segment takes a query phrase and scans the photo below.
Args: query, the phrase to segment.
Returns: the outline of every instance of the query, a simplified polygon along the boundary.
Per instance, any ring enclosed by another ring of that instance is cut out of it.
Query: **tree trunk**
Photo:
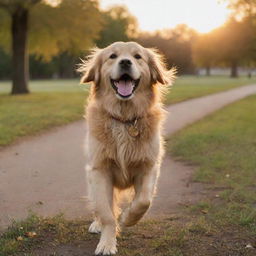
[[[206,76],[211,76],[211,70],[210,66],[207,66],[206,69]]]
[[[248,69],[248,74],[247,75],[250,80],[252,77],[252,68],[250,66]]]
[[[12,94],[20,94],[29,93],[28,87],[29,73],[29,62],[27,50],[28,25],[28,17],[29,13],[28,9],[21,7],[17,7],[15,11],[12,14],[12,60],[13,64],[12,87]]]
[[[231,76],[230,74],[231,78],[237,78],[238,76],[238,69],[237,62],[233,61],[235,62],[232,62],[231,67]]]

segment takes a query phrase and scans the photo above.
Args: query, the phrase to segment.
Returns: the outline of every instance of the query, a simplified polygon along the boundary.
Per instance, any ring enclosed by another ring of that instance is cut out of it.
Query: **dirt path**
[[[4,227],[9,224],[12,219],[26,218],[29,210],[31,210],[45,216],[54,215],[62,211],[69,218],[88,216],[84,168],[83,144],[85,129],[83,120],[75,123],[62,127],[54,129],[42,135],[30,138],[0,151],[0,227]],[[197,184],[188,183],[193,169],[167,158],[165,158],[162,168],[161,176],[159,180],[158,191],[153,206],[150,211],[149,216],[157,214],[158,216],[166,213],[175,212],[177,204],[196,199],[200,194],[200,188]],[[169,112],[165,130],[165,134],[171,134],[191,123],[232,102],[240,99],[252,94],[256,93],[256,85],[251,86],[246,86],[220,93],[176,104],[168,107]]]

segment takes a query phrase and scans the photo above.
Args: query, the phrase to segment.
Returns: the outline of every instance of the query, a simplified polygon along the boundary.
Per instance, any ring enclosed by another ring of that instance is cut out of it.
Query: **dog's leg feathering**
[[[92,169],[90,173],[90,181],[89,183],[91,195],[94,205],[94,209],[96,216],[96,220],[90,225],[89,232],[97,233],[97,232],[101,231],[101,237],[96,249],[95,255],[112,255],[117,252],[116,243],[116,222],[113,211],[113,186],[111,180],[108,175],[96,169]]]

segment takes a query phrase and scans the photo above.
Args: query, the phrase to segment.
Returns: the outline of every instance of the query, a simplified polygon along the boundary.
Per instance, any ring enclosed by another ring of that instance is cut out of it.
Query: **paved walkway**
[[[8,225],[12,219],[20,219],[26,217],[29,209],[45,216],[54,215],[61,211],[68,217],[81,217],[88,216],[84,168],[83,145],[85,130],[84,121],[79,121],[69,125],[53,129],[45,134],[27,139],[5,149],[0,151],[0,228]],[[194,184],[189,182],[190,177],[193,170],[185,165],[174,161],[166,157],[164,161],[158,187],[158,191],[153,206],[150,211],[151,215],[159,215],[167,213],[174,212],[178,204],[188,200],[192,200],[198,196],[200,188]],[[249,95],[256,93],[256,85],[246,86],[220,93],[179,103],[168,107],[169,112],[165,130],[165,134],[172,134],[187,125],[198,120],[224,106]]]

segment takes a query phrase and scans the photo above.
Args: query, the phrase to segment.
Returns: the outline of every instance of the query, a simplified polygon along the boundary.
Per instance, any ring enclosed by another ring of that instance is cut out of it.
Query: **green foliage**
[[[97,46],[101,48],[105,47],[112,43],[116,41],[128,41],[137,34],[137,22],[135,18],[128,11],[125,7],[121,6],[116,6],[114,7],[113,7],[107,11],[102,13],[103,17],[103,23],[104,25],[100,33],[99,38],[96,42]]]
[[[31,53],[37,56],[41,56],[48,62],[52,57],[64,52],[66,52],[77,55],[93,46],[95,38],[96,39],[101,28],[102,18],[96,1],[88,0],[85,1],[81,0],[63,0],[60,5],[54,8],[48,5],[42,3],[32,9],[31,14],[30,37],[30,53]]]
[[[49,78],[53,77],[70,78],[75,76],[75,70],[80,57],[96,44],[100,47],[104,47],[109,44],[115,41],[127,41],[132,39],[137,33],[137,20],[129,13],[127,9],[121,6],[117,6],[105,11],[100,10],[98,6],[98,1],[94,0],[71,0],[55,1],[59,5],[50,5],[45,2],[55,3],[50,1],[42,1],[38,4],[30,8],[30,25],[29,40],[30,66],[30,77],[35,78]],[[4,9],[0,9],[0,46],[8,55],[2,53],[0,48],[0,57],[2,57],[0,61],[0,79],[10,78],[10,72],[5,72],[11,69],[11,64],[10,60],[11,54],[10,50],[11,42],[10,26],[11,22],[10,15]]]
[[[44,2],[41,0],[0,0],[0,47],[2,47],[6,52],[10,53],[11,49],[11,20],[11,15],[17,10],[22,8],[27,9],[32,8],[32,6],[40,2],[40,1]],[[44,0],[45,4],[48,1]]]
[[[27,4],[23,7],[28,9],[28,4],[33,2],[38,4],[34,6],[29,6],[30,12],[29,53],[41,58],[42,56],[45,61],[49,61],[52,57],[64,52],[68,52],[77,55],[93,46],[94,42],[98,37],[99,32],[102,27],[102,17],[98,6],[98,2],[94,0],[62,0],[58,6],[46,4],[52,1],[38,1],[28,0],[21,2]],[[10,51],[11,36],[10,35],[10,16],[4,10],[0,9],[0,45]],[[9,1],[11,2],[6,1],[8,8],[4,8],[7,10],[14,8],[18,1]],[[5,0],[0,0],[0,7],[2,2]]]
[[[35,229],[40,221],[40,218],[33,214],[29,214],[31,215],[25,220],[21,221],[14,221],[10,227],[2,234],[0,236],[0,254],[1,256],[14,255],[23,246],[29,247],[34,243],[33,238],[30,238],[26,236],[27,232],[31,232],[35,231]],[[19,238],[23,240],[18,241]]]
[[[53,78],[73,78],[78,76],[77,71],[76,73],[77,65],[80,61],[79,57],[75,55],[71,54],[67,52],[65,52],[55,56],[54,56],[50,62],[45,62],[45,61],[42,57],[30,56],[30,76],[32,79]]]

